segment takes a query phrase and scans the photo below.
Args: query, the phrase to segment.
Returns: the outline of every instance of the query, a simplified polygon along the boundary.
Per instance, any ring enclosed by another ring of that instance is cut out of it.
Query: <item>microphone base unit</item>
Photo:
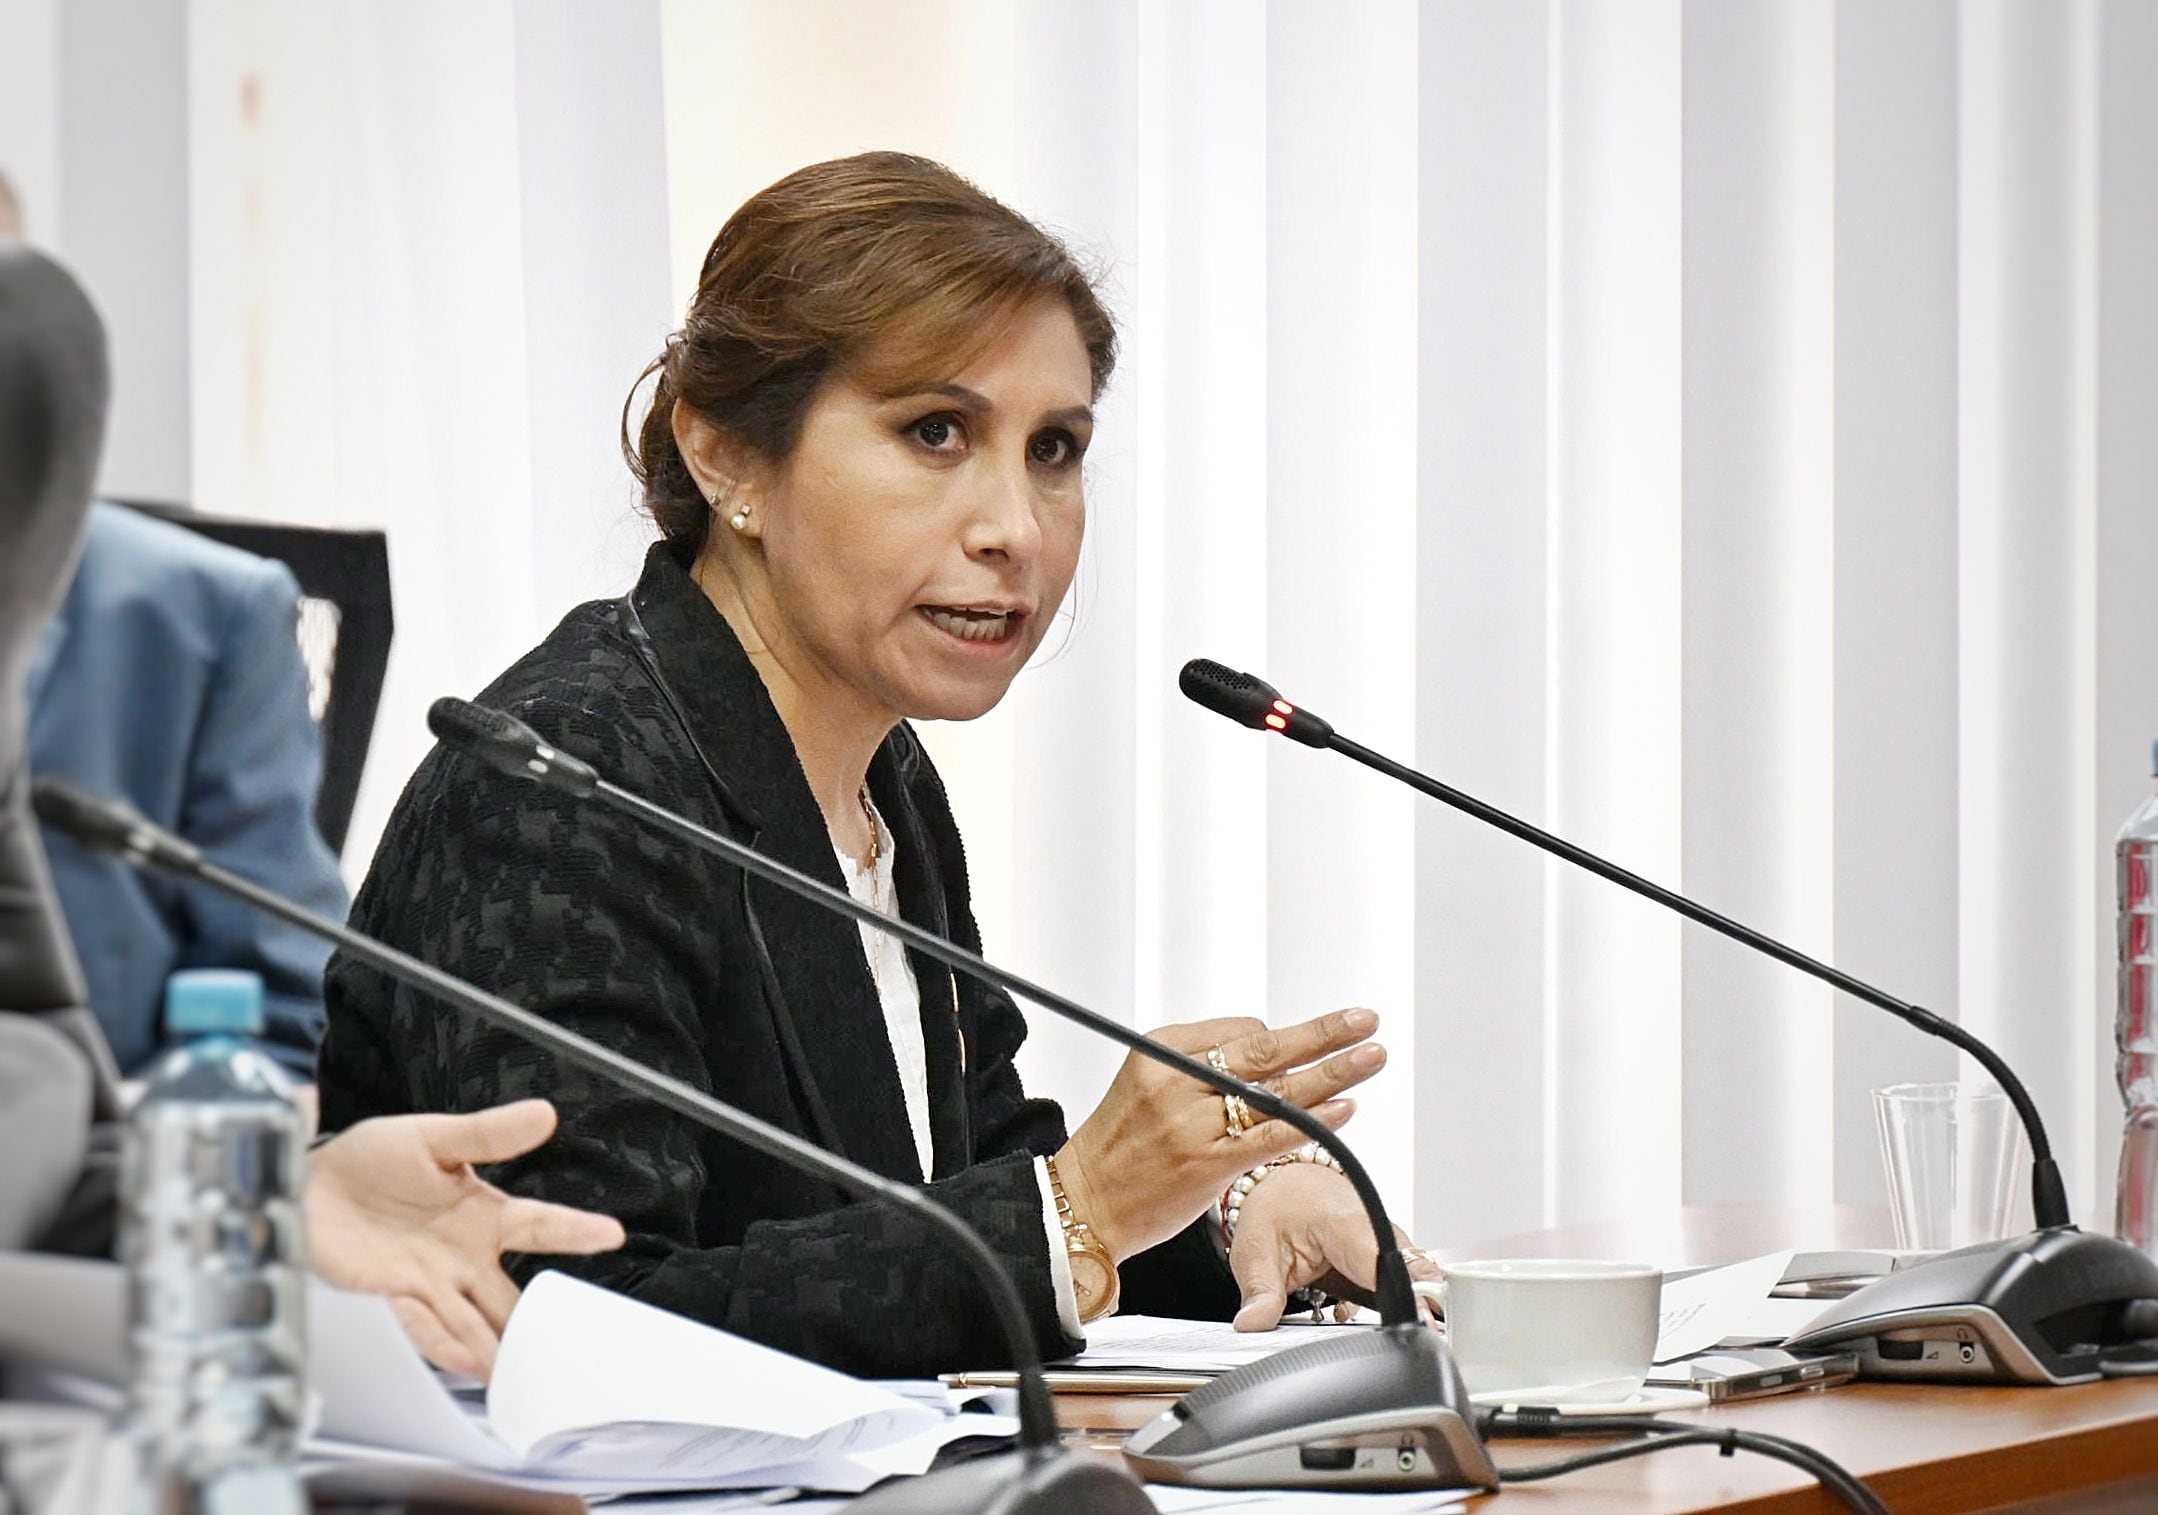
[[[1137,1481],[1109,1462],[1064,1449],[1021,1449],[968,1460],[918,1477],[889,1479],[846,1505],[848,1515],[948,1515],[956,1510],[982,1515],[1154,1515],[1154,1506]]]
[[[1898,1270],[1836,1302],[1784,1345],[1793,1350],[1855,1352],[1862,1378],[1892,1381],[2011,1385],[2065,1385],[2152,1370],[2145,1364],[2158,1343],[2158,1262],[2125,1241],[2057,1226],[2001,1241],[1959,1249]]]
[[[1475,1428],[1469,1396],[1439,1334],[1422,1324],[1340,1332],[1234,1370],[1190,1394],[1129,1437],[1123,1450],[1131,1465],[1148,1480],[1202,1487],[1356,1490],[1498,1489],[1499,1475]]]

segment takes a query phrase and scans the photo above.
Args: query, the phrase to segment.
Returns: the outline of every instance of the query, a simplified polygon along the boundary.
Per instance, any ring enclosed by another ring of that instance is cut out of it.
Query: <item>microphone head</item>
[[[491,750],[516,747],[522,744],[543,745],[541,738],[526,724],[503,712],[456,697],[442,697],[432,703],[427,714],[428,728],[440,741],[458,751],[470,751],[484,744]]]
[[[1185,664],[1179,675],[1179,686],[1187,698],[1216,713],[1256,729],[1267,729],[1265,718],[1280,695],[1273,687],[1249,674],[1234,670],[1209,659],[1195,658]]]
[[[447,748],[478,759],[500,773],[573,794],[588,795],[598,787],[597,773],[584,761],[553,747],[532,728],[507,713],[454,697],[443,697],[431,704],[427,718],[429,729]]]
[[[1314,747],[1327,747],[1334,733],[1329,723],[1283,699],[1275,688],[1259,678],[1207,659],[1193,659],[1185,664],[1178,679],[1181,691],[1196,703],[1234,721],[1258,730],[1275,732]]]
[[[126,802],[100,796],[57,777],[36,778],[32,786],[32,808],[40,822],[92,851],[120,855],[137,864],[185,874],[198,872],[204,859],[199,849],[153,824]]]
[[[40,776],[32,785],[32,809],[41,823],[94,850],[105,851],[124,847],[129,830],[120,805],[93,795],[62,779]]]

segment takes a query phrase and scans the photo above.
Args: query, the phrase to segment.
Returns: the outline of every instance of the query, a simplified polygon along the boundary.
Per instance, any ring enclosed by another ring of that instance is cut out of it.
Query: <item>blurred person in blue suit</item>
[[[93,504],[76,574],[62,607],[33,650],[27,674],[29,767],[129,801],[146,816],[203,848],[214,860],[320,913],[343,919],[350,897],[312,818],[323,762],[296,636],[299,590],[287,569],[114,504]],[[200,966],[253,969],[266,988],[266,1052],[309,1075],[322,1023],[321,985],[327,947],[234,902],[194,897],[47,831],[43,839],[94,1009],[123,1071],[137,1073],[162,1050],[162,987],[172,971]],[[0,176],[0,240],[24,235],[17,197]]]
[[[122,506],[94,504],[78,568],[60,612],[44,633],[28,671],[29,761],[32,774],[61,776],[131,803],[151,820],[186,837],[219,863],[319,913],[342,919],[350,902],[335,859],[313,821],[322,757],[296,636],[299,590],[288,569]],[[264,1049],[300,1072],[310,1072],[322,1022],[321,982],[327,946],[240,904],[139,872],[47,830],[44,835],[56,886],[89,984],[90,1000],[124,1072],[137,1073],[163,1049],[161,1010],[164,982],[176,970],[202,965],[255,970],[267,988]]]

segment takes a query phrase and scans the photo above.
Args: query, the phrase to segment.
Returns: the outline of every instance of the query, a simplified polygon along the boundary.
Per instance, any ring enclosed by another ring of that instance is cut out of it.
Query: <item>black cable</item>
[[[1808,1474],[1859,1515],[1888,1515],[1887,1507],[1862,1482],[1823,1453],[1788,1438],[1736,1429],[1667,1424],[1647,1417],[1579,1417],[1568,1423],[1557,1415],[1542,1416],[1529,1412],[1500,1412],[1480,1421],[1485,1435],[1559,1436],[1631,1431],[1643,1433],[1637,1440],[1524,1467],[1498,1469],[1502,1484],[1539,1481],[1673,1447],[1692,1445],[1713,1445],[1726,1457],[1743,1450],[1788,1464]]]
[[[1849,1508],[1864,1515],[1887,1515],[1886,1508],[1856,1477],[1812,1449],[1786,1439],[1732,1429],[1698,1428],[1649,1436],[1531,1468],[1500,1468],[1500,1479],[1505,1484],[1537,1481],[1640,1455],[1686,1445],[1715,1445],[1726,1457],[1741,1449],[1784,1462],[1809,1474]]]

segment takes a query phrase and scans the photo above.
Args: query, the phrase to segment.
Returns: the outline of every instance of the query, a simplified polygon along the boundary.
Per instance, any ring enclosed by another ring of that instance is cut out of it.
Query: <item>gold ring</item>
[[[1248,1107],[1243,1097],[1233,1094],[1222,1095],[1227,1135],[1233,1138],[1241,1138],[1252,1123]]]
[[[1405,1247],[1400,1250],[1405,1263],[1410,1262],[1420,1262],[1429,1264],[1433,1261],[1424,1249],[1413,1247]]]
[[[1240,1095],[1226,1093],[1221,1096],[1223,1105],[1226,1134],[1232,1138],[1240,1138],[1251,1123],[1248,1107]],[[1210,1067],[1218,1073],[1229,1075],[1230,1071],[1220,1043],[1206,1049],[1205,1058]]]

